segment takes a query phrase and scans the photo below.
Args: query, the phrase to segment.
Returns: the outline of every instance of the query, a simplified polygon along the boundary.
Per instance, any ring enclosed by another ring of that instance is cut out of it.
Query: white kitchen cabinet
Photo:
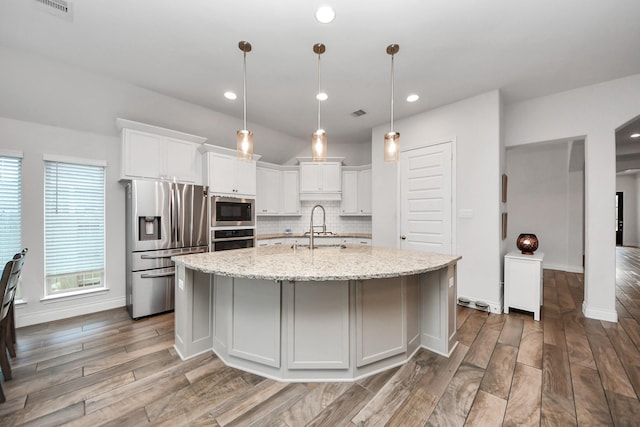
[[[341,208],[340,215],[354,215],[358,214],[358,171],[352,170],[354,171],[343,171],[342,176],[342,191]]]
[[[257,240],[257,244],[256,242],[257,247],[271,246],[275,246],[286,245],[288,242],[288,240],[284,238],[274,238],[270,239],[263,239]]]
[[[256,202],[256,214],[259,216],[300,216],[300,199],[298,177],[299,175],[298,168],[292,169],[288,166],[281,166],[263,162],[259,162],[257,167]]]
[[[255,197],[256,193],[256,160],[241,160],[236,157],[214,152],[206,152],[206,163],[209,191],[210,193],[238,197],[244,196]]]
[[[176,182],[199,183],[200,171],[200,155],[197,148],[207,139],[145,124],[118,119],[117,124],[122,131],[122,162],[121,179],[128,179],[145,178],[170,180]]]
[[[370,167],[364,169],[358,168],[343,170],[342,175],[342,194],[340,215],[345,216],[351,215],[354,216],[366,216],[371,215],[371,202],[372,198],[371,193],[371,171]]]
[[[367,168],[358,172],[358,207],[361,214],[366,215],[372,215],[372,177],[371,168]]]
[[[533,312],[535,321],[540,321],[540,308],[543,302],[543,265],[544,253],[540,252],[529,255],[521,254],[520,251],[513,251],[505,255],[504,270],[504,312],[509,313],[509,307]]]
[[[282,174],[280,170],[263,167],[256,167],[256,174],[257,179],[256,186],[256,215],[273,215],[280,214],[282,201],[282,195],[281,186]]]
[[[342,165],[338,162],[300,162],[300,200],[340,200],[342,188]]]
[[[299,170],[284,170],[282,173],[282,214],[287,215],[300,215],[301,211],[300,206],[299,177]]]

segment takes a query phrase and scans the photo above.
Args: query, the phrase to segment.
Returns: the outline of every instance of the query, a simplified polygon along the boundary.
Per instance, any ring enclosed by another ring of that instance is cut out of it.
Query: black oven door
[[[219,251],[236,249],[249,248],[254,247],[254,239],[231,239],[227,240],[212,241],[211,251]]]

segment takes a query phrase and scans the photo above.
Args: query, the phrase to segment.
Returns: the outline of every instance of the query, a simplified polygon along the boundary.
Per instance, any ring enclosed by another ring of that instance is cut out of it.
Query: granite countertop
[[[259,240],[271,239],[282,238],[308,238],[309,236],[302,233],[278,233],[274,234],[263,234],[257,235],[256,239]],[[313,239],[332,238],[330,237],[339,238],[343,237],[356,238],[367,238],[369,239],[373,236],[369,233],[334,233],[336,234],[321,235],[315,234]]]
[[[351,280],[361,279],[384,278],[418,274],[439,269],[456,263],[462,257],[433,253],[403,250],[389,248],[353,245],[326,247],[322,247],[311,250],[306,247],[293,248],[288,245],[260,247],[171,257],[173,261],[193,270],[226,276],[254,279],[298,281]]]

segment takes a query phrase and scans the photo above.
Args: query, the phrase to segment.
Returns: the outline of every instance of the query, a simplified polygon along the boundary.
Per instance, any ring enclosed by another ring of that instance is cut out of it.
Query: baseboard
[[[56,307],[51,309],[33,313],[20,313],[21,310],[17,308],[15,311],[16,317],[16,327],[21,327],[50,322],[63,319],[102,311],[126,306],[126,299],[124,296],[110,299],[100,299],[99,301],[90,303],[84,300],[82,305],[77,305],[65,308]]]
[[[583,301],[582,311],[585,317],[598,320],[602,320],[612,322],[618,322],[618,316],[616,310],[607,310],[597,309],[591,308],[586,305],[586,301]]]
[[[574,266],[563,264],[558,264],[543,262],[543,268],[546,269],[556,270],[574,273],[584,273],[584,270],[582,266]]]

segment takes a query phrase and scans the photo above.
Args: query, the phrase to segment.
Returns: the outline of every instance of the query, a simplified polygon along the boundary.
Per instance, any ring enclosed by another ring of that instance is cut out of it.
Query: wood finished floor
[[[531,314],[512,312],[508,315],[489,314],[458,307],[459,345],[449,359],[423,350],[405,365],[354,383],[281,383],[226,367],[211,352],[182,363],[173,349],[173,313],[132,322],[123,308],[18,330],[18,357],[13,360],[14,379],[4,384],[7,402],[0,405],[0,425],[138,426],[142,425],[271,426],[521,426],[533,425],[558,426],[639,426],[640,418],[640,249],[618,248],[617,307],[620,322],[616,324],[583,318],[580,310],[583,299],[583,275],[550,270],[544,271],[544,303],[541,322],[535,322]]]

